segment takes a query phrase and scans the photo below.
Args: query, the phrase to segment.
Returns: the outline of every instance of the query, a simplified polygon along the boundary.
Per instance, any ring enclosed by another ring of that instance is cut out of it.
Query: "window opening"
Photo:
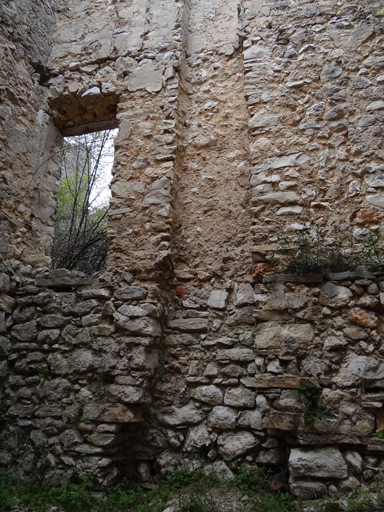
[[[54,220],[54,227],[55,231],[52,249],[52,268],[65,268],[69,270],[78,270],[88,274],[92,274],[104,268],[106,263],[108,247],[107,229],[108,225],[107,215],[110,203],[110,187],[114,155],[114,140],[119,130],[114,129],[79,135],[64,138],[60,167],[61,176],[57,195],[57,208]]]

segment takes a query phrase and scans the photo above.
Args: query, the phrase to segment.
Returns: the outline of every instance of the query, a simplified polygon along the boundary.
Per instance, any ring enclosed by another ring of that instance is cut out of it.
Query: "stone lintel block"
[[[307,284],[314,284],[323,282],[323,274],[319,273],[307,273],[305,274],[268,274],[263,277],[263,284],[274,283],[283,283],[290,282],[288,283]]]
[[[293,389],[297,388],[300,384],[302,378],[288,375],[284,377],[266,376],[255,377],[254,382],[254,387],[259,389],[282,388],[289,389]]]
[[[330,280],[331,281],[338,281],[361,279],[375,279],[375,275],[372,273],[366,270],[358,270],[354,271],[349,271],[345,272],[333,273],[326,274],[326,278]]]

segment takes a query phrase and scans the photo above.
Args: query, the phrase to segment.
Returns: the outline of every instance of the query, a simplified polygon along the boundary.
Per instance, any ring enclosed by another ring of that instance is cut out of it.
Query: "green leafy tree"
[[[61,159],[61,178],[57,195],[57,208],[54,225],[55,231],[52,252],[52,268],[66,268],[70,270],[78,270],[91,274],[98,271],[105,266],[108,248],[107,229],[107,214],[109,207],[109,199],[103,199],[108,183],[106,168],[110,164],[113,157],[113,142],[114,134],[112,130],[65,138]]]

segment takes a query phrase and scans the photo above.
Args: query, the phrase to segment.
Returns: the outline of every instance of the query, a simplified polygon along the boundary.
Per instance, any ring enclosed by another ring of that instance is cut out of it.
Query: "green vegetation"
[[[27,484],[18,482],[6,471],[0,469],[0,512],[8,512],[14,505],[26,512],[44,512],[53,504],[65,512],[162,512],[169,504],[170,500],[177,505],[180,512],[216,512],[220,510],[219,504],[228,495],[233,507],[227,512],[236,512],[244,508],[239,502],[242,496],[248,496],[247,509],[256,512],[290,512],[296,509],[291,495],[271,490],[269,486],[269,472],[254,467],[237,470],[234,482],[222,481],[215,475],[205,475],[201,469],[189,473],[185,468],[175,471],[163,480],[157,488],[148,490],[137,486],[130,486],[125,481],[108,489],[102,496],[94,492],[93,477],[84,475],[80,477],[74,473],[73,479],[65,481],[60,488],[55,489],[33,482]]]
[[[78,270],[91,274],[101,269],[105,264],[108,249],[107,230],[107,214],[109,207],[109,201],[106,192],[108,184],[107,168],[113,158],[113,146],[114,130],[100,132],[65,138],[61,159],[61,177],[57,194],[57,208],[55,216],[55,233],[52,250],[52,268],[66,268],[70,270]]]
[[[294,230],[293,235],[288,235],[282,232],[278,236],[278,247],[276,253],[272,255],[270,259],[282,272],[293,273],[304,273],[339,272],[364,268],[376,273],[384,270],[384,254],[378,238],[375,234],[369,231],[358,235],[351,230],[343,234],[333,234],[318,225],[312,230],[308,229]]]
[[[292,395],[297,398],[302,402],[304,410],[304,421],[306,425],[310,424],[315,418],[324,419],[326,418],[326,412],[324,407],[322,403],[323,400],[321,396],[322,392],[322,389],[310,381],[304,379],[297,388],[292,390]]]
[[[271,490],[269,483],[270,471],[262,468],[242,468],[235,476],[235,480],[240,490],[244,492],[251,498],[254,512],[289,512],[297,510],[294,500],[290,494]]]

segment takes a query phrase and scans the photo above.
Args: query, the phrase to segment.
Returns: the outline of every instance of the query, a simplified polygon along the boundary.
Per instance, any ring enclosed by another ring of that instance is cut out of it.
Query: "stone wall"
[[[383,431],[383,277],[365,272],[304,276],[264,275],[279,233],[320,225],[337,233],[351,230],[358,242],[370,231],[382,236],[384,154],[382,148],[384,68],[382,1],[330,1],[198,0],[123,2],[62,0],[31,17],[29,4],[17,16],[30,27],[30,39],[13,27],[11,14],[4,28],[5,75],[2,142],[4,191],[1,197],[2,261],[0,288],[1,369],[4,384],[1,464],[14,464],[25,477],[37,466],[52,484],[70,475],[72,467],[95,474],[101,487],[136,470],[147,486],[155,474],[164,473],[181,464],[197,468],[202,455],[213,461],[265,464],[274,469],[277,487],[289,479],[292,492],[304,497],[325,495],[335,483],[348,489],[380,472],[384,444],[374,434]],[[40,268],[48,264],[58,165],[53,157],[63,135],[118,126],[109,218],[110,251],[107,271],[94,277]],[[322,387],[323,415],[306,424],[302,404],[291,393],[305,379]],[[49,33],[56,25],[52,45]]]

